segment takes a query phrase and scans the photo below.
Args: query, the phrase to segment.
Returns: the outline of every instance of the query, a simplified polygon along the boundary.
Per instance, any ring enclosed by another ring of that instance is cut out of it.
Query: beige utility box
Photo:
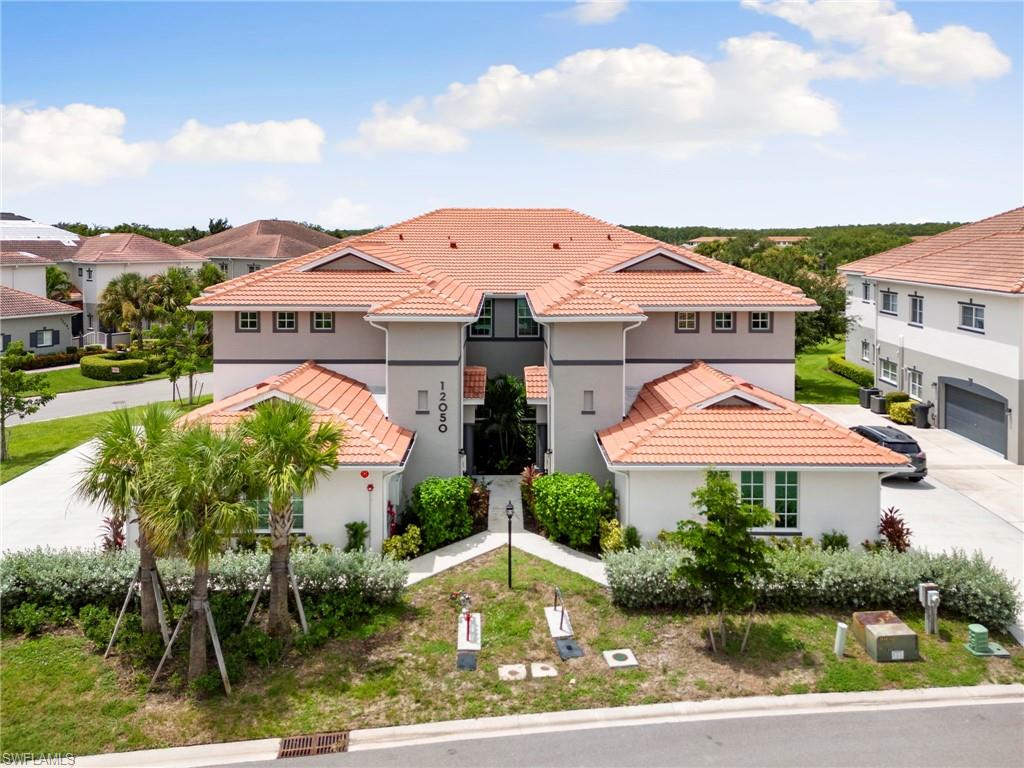
[[[853,613],[853,623],[854,635],[871,658],[878,662],[914,661],[919,659],[918,640],[917,635],[891,611],[869,611]]]

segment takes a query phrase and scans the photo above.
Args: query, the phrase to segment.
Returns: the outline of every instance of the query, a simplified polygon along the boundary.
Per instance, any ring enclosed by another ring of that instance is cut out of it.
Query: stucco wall
[[[71,315],[54,315],[28,318],[19,318],[4,320],[0,324],[0,332],[11,337],[11,341],[22,341],[26,350],[36,352],[40,354],[47,354],[64,351],[65,347],[72,345],[71,326]],[[30,333],[44,329],[52,329],[58,331],[59,339],[54,346],[37,348],[33,347],[29,344]]]
[[[40,296],[46,296],[46,265],[12,265],[0,268],[0,285],[12,288]]]
[[[347,542],[346,523],[360,521],[369,523],[369,548],[378,552],[386,533],[386,509],[389,498],[397,507],[402,484],[400,475],[394,475],[385,483],[383,470],[371,470],[365,479],[360,476],[358,470],[342,468],[321,481],[314,492],[306,497],[304,504],[304,532],[313,538],[316,543],[329,543],[342,548]],[[373,492],[367,490],[367,485],[373,485]]]

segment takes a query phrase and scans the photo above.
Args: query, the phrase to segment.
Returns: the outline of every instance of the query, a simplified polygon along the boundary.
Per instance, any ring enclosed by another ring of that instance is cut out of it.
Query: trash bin
[[[876,387],[859,387],[859,398],[860,406],[866,409],[870,408],[870,400],[872,396],[881,394],[881,390]]]
[[[929,428],[929,415],[932,405],[931,401],[926,403],[916,403],[912,405],[912,409],[914,420],[914,426],[918,428]]]
[[[870,398],[870,412],[878,414],[887,414],[887,402],[884,396],[878,395],[872,395]]]

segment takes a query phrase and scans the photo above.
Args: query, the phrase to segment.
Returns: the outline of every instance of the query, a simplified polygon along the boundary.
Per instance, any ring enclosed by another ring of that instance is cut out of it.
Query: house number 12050
[[[448,428],[446,423],[448,406],[446,400],[446,393],[444,381],[440,381],[440,391],[438,407],[439,417],[438,431],[441,433],[446,433]]]

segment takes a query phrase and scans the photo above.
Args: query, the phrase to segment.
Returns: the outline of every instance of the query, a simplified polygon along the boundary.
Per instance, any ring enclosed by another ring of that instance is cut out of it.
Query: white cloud
[[[292,188],[287,180],[277,176],[265,176],[260,179],[249,184],[245,187],[244,192],[250,198],[262,202],[272,204],[280,204],[290,199],[292,195]]]
[[[331,201],[324,209],[319,212],[316,222],[322,226],[333,229],[337,228],[356,229],[374,226],[368,217],[369,209],[366,205],[354,202],[347,197],[338,197]]]
[[[359,126],[359,137],[342,143],[342,148],[354,151],[391,150],[443,153],[461,150],[467,145],[467,139],[458,131],[446,125],[423,123],[415,114],[422,106],[422,99],[409,104],[401,111],[393,112],[384,104],[375,105],[373,118],[361,122]]]
[[[324,130],[310,119],[301,118],[289,121],[267,121],[258,123],[238,122],[219,127],[207,126],[195,119],[188,119],[179,131],[166,144],[169,155],[180,159],[203,162],[221,162],[310,163],[319,162],[325,137]]]
[[[576,0],[575,5],[570,9],[569,14],[579,25],[594,25],[610,23],[626,10],[628,4],[627,0]]]
[[[977,80],[999,77],[1010,70],[1010,60],[997,47],[989,35],[961,25],[947,25],[932,33],[919,31],[910,13],[897,11],[892,0],[860,0],[856,2],[793,0],[742,0],[745,7],[781,18],[807,31],[819,42],[837,42],[852,46],[853,52],[834,61],[833,73],[839,76],[877,76],[890,74],[907,83],[934,85],[961,85]]]
[[[157,146],[148,142],[126,142],[123,135],[126,117],[119,109],[76,103],[61,108],[53,107],[42,109],[1,106],[3,139],[0,146],[4,161],[3,183],[7,191],[51,186],[65,183],[94,184],[110,178],[144,175],[156,154]]]

